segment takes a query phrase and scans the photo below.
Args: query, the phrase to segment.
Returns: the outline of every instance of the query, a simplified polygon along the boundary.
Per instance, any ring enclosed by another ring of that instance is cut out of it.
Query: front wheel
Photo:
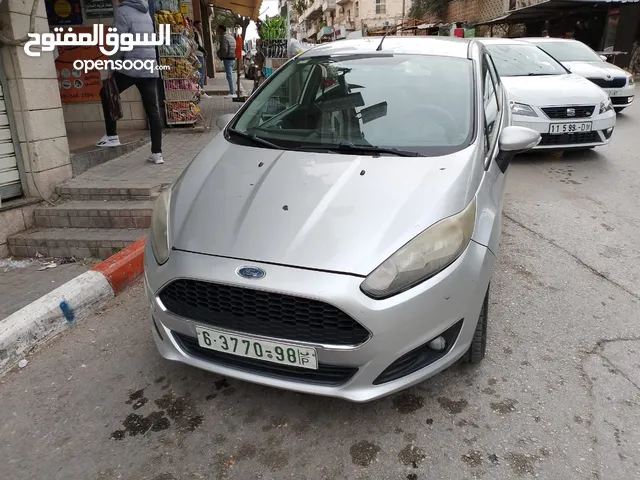
[[[616,113],[619,113],[625,109],[627,107],[615,107],[614,109]]]
[[[464,357],[465,363],[478,364],[485,356],[486,350],[488,315],[489,293],[490,286],[488,287],[483,303],[472,341],[470,346]]]

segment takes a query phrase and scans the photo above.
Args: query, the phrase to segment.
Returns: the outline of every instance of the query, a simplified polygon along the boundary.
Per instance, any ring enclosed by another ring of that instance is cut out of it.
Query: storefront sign
[[[85,10],[86,18],[90,19],[97,18],[104,18],[113,17],[114,13],[113,4],[111,0],[85,0]]]
[[[45,5],[50,26],[51,25],[79,25],[83,23],[83,20],[80,0],[45,0]]]
[[[98,46],[86,46],[82,47],[74,46],[59,46],[58,49],[59,54],[55,61],[62,103],[100,102],[100,97],[99,93],[102,86],[100,70],[93,70],[86,73],[80,70],[75,70],[73,66],[74,60],[103,60],[108,58],[106,55],[102,54]],[[92,33],[92,27],[78,27],[73,30],[82,33]]]

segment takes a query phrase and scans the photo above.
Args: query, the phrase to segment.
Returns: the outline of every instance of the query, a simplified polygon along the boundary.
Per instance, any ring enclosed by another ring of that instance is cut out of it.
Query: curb
[[[143,237],[111,257],[16,312],[0,322],[0,375],[12,368],[32,349],[52,336],[69,328],[92,313],[93,309],[97,303],[117,295],[132,282],[143,274],[143,259],[146,237]]]

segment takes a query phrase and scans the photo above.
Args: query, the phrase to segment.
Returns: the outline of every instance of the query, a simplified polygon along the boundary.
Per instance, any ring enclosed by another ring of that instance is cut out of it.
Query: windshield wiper
[[[253,142],[254,144],[274,149],[282,149],[283,147],[259,137],[254,134],[252,134],[231,128],[226,129],[228,132],[249,140]]]
[[[548,73],[534,72],[536,73],[531,72],[533,73],[528,73],[528,76],[544,76],[557,75],[554,73]]]
[[[333,153],[347,153],[362,152],[374,154],[387,154],[404,157],[412,157],[423,156],[419,153],[414,151],[403,150],[395,148],[391,148],[368,145],[355,145],[349,142],[344,142],[338,145],[327,145],[323,144],[302,146],[294,148],[297,150],[308,150],[325,151]]]

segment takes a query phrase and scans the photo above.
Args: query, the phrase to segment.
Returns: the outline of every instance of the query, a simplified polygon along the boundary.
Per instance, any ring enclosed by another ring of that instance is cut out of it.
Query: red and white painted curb
[[[146,238],[142,238],[101,263],[16,312],[0,322],[0,373],[12,368],[35,346],[48,338],[69,328],[78,321],[90,314],[97,303],[117,295],[130,283],[143,274],[143,257]]]

